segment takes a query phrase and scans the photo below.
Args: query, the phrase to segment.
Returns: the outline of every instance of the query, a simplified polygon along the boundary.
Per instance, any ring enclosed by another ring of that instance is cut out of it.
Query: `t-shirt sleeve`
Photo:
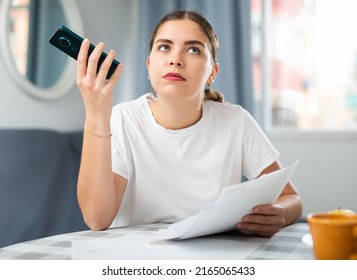
[[[113,109],[111,119],[111,127],[112,139],[111,143],[112,169],[113,172],[127,179],[128,173],[126,161],[125,148],[124,133],[123,124],[120,111],[117,105]]]
[[[258,177],[263,170],[277,160],[279,156],[279,152],[275,149],[266,135],[255,120],[248,112],[244,110],[244,120],[243,159],[243,175],[250,180]]]

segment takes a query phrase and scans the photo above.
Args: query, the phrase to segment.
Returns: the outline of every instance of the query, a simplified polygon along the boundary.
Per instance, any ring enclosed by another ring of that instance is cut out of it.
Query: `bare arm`
[[[79,204],[86,224],[93,230],[102,230],[109,227],[116,215],[120,207],[120,204],[126,188],[126,179],[112,172],[111,163],[111,153],[110,138],[97,138],[91,135],[85,133],[84,136],[82,156],[77,189]]]
[[[89,45],[89,40],[85,39],[82,44],[78,58],[77,67],[77,84],[83,99],[86,112],[81,164],[79,173],[77,191],[79,204],[86,224],[93,230],[101,230],[109,227],[118,212],[120,205],[126,186],[126,179],[117,175],[112,172],[111,159],[111,138],[110,119],[112,107],[112,93],[123,67],[119,65],[109,81],[105,78],[111,63],[115,55],[114,51],[110,51],[107,57],[101,66],[100,71],[96,73],[97,64],[101,53],[104,49],[104,43],[99,43],[89,58],[87,66],[87,56]]]
[[[292,224],[300,218],[302,211],[302,204],[298,192],[292,183],[288,182],[275,203],[271,205],[259,205],[253,208],[253,213],[243,217],[243,222],[238,224],[238,229],[247,232],[267,237],[270,237],[280,230],[284,226]],[[281,168],[280,162],[276,161],[264,170],[260,175],[272,172]]]

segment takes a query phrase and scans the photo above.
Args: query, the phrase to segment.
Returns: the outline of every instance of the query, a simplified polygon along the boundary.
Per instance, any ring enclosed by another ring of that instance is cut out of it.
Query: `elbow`
[[[104,206],[96,201],[90,201],[89,203],[85,200],[78,199],[79,204],[84,222],[91,230],[98,231],[102,231],[108,229],[111,225],[116,215],[115,209],[112,209]]]
[[[108,229],[111,224],[111,223],[104,221],[100,219],[92,218],[88,218],[84,217],[84,221],[85,223],[91,230],[96,231],[103,231],[107,229]]]
[[[101,214],[96,211],[82,211],[83,218],[85,223],[91,230],[98,231],[102,231],[108,229],[112,223],[114,218],[110,218],[112,217],[104,214],[106,213],[101,212]]]

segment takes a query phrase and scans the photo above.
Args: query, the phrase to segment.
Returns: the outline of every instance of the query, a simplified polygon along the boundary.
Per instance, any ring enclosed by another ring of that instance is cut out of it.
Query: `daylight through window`
[[[355,30],[357,23],[357,1],[353,0],[251,0],[252,28],[252,59],[255,96],[258,101],[262,99],[268,109],[265,115],[269,123],[267,125],[273,129],[297,129],[305,131],[320,130],[336,131],[357,130],[357,38]]]

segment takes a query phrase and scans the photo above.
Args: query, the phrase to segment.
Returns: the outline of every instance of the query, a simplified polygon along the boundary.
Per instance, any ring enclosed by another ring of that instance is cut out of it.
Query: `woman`
[[[148,73],[154,93],[146,94],[136,100],[116,105],[112,110],[112,95],[113,89],[123,69],[123,65],[119,65],[110,80],[104,79],[115,54],[112,50],[96,74],[98,58],[105,47],[103,43],[98,44],[87,62],[89,39],[84,39],[78,58],[77,84],[83,97],[86,113],[82,160],[78,182],[78,199],[86,224],[94,230],[101,230],[114,226],[162,222],[175,222],[196,213],[201,207],[214,202],[223,187],[240,182],[242,175],[252,179],[281,168],[278,159],[278,154],[251,116],[241,107],[222,102],[224,97],[210,88],[220,70],[217,62],[218,40],[211,26],[204,17],[193,11],[175,11],[165,16],[159,23],[153,33],[150,45],[150,54],[147,60]],[[289,181],[274,205],[259,205],[237,225],[238,230],[269,237],[276,233],[284,226],[293,223],[300,217],[302,209],[300,199],[294,186]]]

